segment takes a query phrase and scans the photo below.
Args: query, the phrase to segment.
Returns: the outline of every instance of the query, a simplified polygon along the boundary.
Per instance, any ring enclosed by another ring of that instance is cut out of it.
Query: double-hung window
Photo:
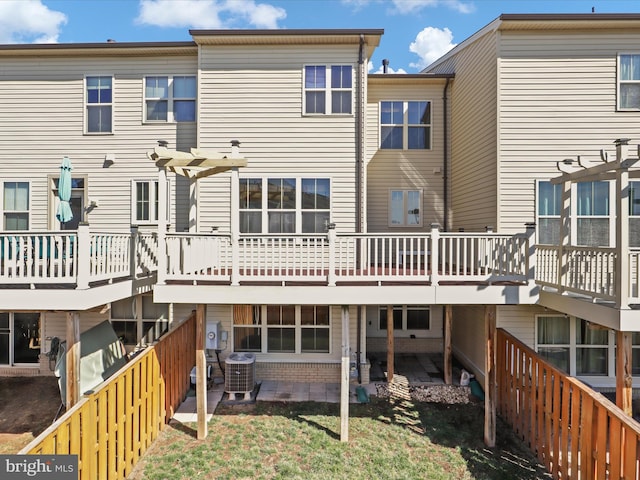
[[[596,181],[594,182],[581,182],[577,183],[577,200],[576,221],[577,235],[576,239],[577,245],[592,246],[610,246],[610,187],[609,182],[603,181]]]
[[[553,365],[571,375],[588,376],[604,376],[614,374],[613,363],[609,361],[615,357],[615,339],[610,330],[582,319],[571,316],[559,315],[538,315],[536,325],[536,349],[539,354]]]
[[[537,223],[538,241],[540,244],[553,245],[558,245],[560,241],[560,232],[562,184],[555,185],[548,181],[539,181],[537,192],[537,213],[538,219]]]
[[[240,229],[241,233],[324,233],[330,220],[330,180],[326,178],[241,178],[239,187]]]
[[[234,309],[233,329],[234,339],[234,351],[250,351],[266,353],[282,353],[291,354],[314,353],[330,353],[330,307],[325,305],[270,305],[266,306],[236,305]]]
[[[618,108],[621,110],[640,110],[640,54],[620,54],[618,58]]]
[[[418,227],[422,225],[422,190],[399,190],[390,190],[389,195],[389,226],[394,227]]]
[[[13,181],[4,181],[3,186],[2,211],[3,211],[3,230],[29,230],[29,223],[30,210],[29,191],[30,189],[29,182]]]
[[[267,197],[268,233],[296,233],[296,183],[295,179],[289,178],[269,178],[267,185],[268,196]]]
[[[634,181],[630,182],[629,211],[629,246],[635,248],[640,247],[640,182]]]
[[[380,149],[431,149],[431,102],[427,101],[381,101],[380,106]]]
[[[154,224],[158,222],[159,202],[159,186],[157,180],[132,180],[132,209],[131,213],[132,223],[137,224]],[[168,201],[170,185],[167,180],[167,215],[169,211]]]
[[[168,304],[154,303],[152,295],[139,295],[134,297],[116,301],[111,304],[110,315],[110,320],[116,334],[123,343],[131,348],[136,345],[142,345],[156,341],[168,330]]]
[[[86,76],[86,129],[87,133],[112,133],[113,87],[113,79],[109,76]]]
[[[150,76],[145,78],[145,121],[152,122],[194,122],[196,117],[196,76]]]
[[[349,65],[306,65],[304,69],[304,90],[303,99],[304,103],[303,110],[305,114],[352,114],[352,103],[353,67]]]

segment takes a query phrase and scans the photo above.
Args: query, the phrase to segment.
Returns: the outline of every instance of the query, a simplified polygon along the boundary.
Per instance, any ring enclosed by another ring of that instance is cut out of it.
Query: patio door
[[[0,312],[0,365],[13,365],[38,364],[41,351],[40,342],[41,338],[40,333],[40,313],[36,312]]]
[[[49,211],[49,229],[54,230],[77,230],[79,223],[85,221],[87,200],[87,180],[86,176],[73,176],[72,183],[71,197],[69,202],[73,215],[73,219],[67,223],[62,223],[57,220],[56,215],[59,202],[58,193],[58,185],[59,177],[50,176]]]

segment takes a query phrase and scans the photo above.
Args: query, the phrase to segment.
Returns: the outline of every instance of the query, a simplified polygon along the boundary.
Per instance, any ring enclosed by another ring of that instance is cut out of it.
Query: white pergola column
[[[167,258],[166,235],[167,226],[166,221],[168,208],[167,201],[168,197],[167,192],[167,177],[165,168],[159,168],[158,173],[158,196],[159,200],[158,211],[157,237],[158,241],[158,263],[157,284],[165,284],[167,269]]]

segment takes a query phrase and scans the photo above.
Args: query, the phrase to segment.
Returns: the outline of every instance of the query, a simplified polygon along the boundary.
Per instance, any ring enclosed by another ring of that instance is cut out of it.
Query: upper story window
[[[422,225],[422,190],[390,190],[389,195],[389,226],[396,227],[417,227]]]
[[[330,180],[325,178],[244,178],[240,180],[239,196],[240,214],[240,232],[245,233],[324,233],[330,220]]]
[[[538,242],[542,244],[553,245],[558,245],[560,241],[560,232],[561,210],[562,184],[554,185],[547,181],[538,181],[537,206],[537,213],[538,219],[537,224]]]
[[[196,118],[196,76],[151,76],[145,78],[145,121],[170,122],[194,122]]]
[[[640,54],[620,54],[618,60],[618,108],[621,110],[636,110],[640,109]]]
[[[29,182],[18,182],[4,181],[3,186],[2,211],[3,211],[3,230],[29,230],[30,203],[29,200],[30,195],[29,192],[30,189]]]
[[[427,101],[382,101],[380,105],[380,148],[385,149],[431,149],[431,102]]]
[[[610,213],[609,182],[603,181],[598,181],[594,182],[583,182],[577,183],[577,220],[576,224],[577,232],[576,240],[578,245],[595,246],[609,246],[610,242]]]
[[[111,133],[112,129],[113,92],[112,77],[108,76],[86,76],[86,129],[87,133]]]
[[[629,247],[640,247],[640,182],[636,181],[630,182],[629,215]]]
[[[134,180],[132,183],[132,212],[131,216],[133,224],[154,224],[158,222],[159,200],[158,180]],[[169,182],[167,182],[167,203],[169,196]],[[167,212],[170,210],[167,207]]]
[[[351,65],[309,65],[304,67],[304,93],[303,97],[304,103],[303,110],[305,114],[352,114],[352,99],[353,69]]]
[[[570,225],[570,237],[572,245],[591,246],[609,246],[612,241],[612,223],[615,219],[611,214],[610,206],[612,202],[611,196],[612,190],[608,181],[598,181],[594,182],[579,182],[572,187],[571,198]],[[537,188],[537,208],[538,240],[541,244],[558,245],[561,241],[560,234],[562,185],[553,185],[547,181],[539,181]]]

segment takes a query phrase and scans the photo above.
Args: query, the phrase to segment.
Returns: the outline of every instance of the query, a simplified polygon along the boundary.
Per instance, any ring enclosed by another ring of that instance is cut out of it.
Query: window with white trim
[[[286,305],[270,305],[266,306],[236,305],[234,309],[233,331],[234,337],[234,351],[247,351],[269,353],[285,353],[292,354],[315,353],[330,353],[330,306]]]
[[[549,245],[558,245],[560,242],[560,228],[561,216],[562,194],[562,184],[555,185],[548,181],[538,181],[537,186],[537,227],[538,243]]]
[[[29,182],[17,181],[4,181],[3,185],[2,210],[3,214],[3,230],[29,230],[30,220],[30,187]]]
[[[571,375],[577,375],[585,377],[593,377],[615,375],[614,362],[609,360],[615,357],[615,337],[609,329],[576,317],[561,315],[538,315],[536,325],[536,350],[539,354],[553,365]]]
[[[112,122],[113,98],[113,80],[111,76],[87,76],[85,80],[86,84],[86,129],[87,133],[111,133],[113,130]]]
[[[196,103],[197,89],[195,76],[147,76],[145,80],[145,122],[194,122],[196,118]]]
[[[331,203],[330,182],[329,178],[241,178],[239,187],[240,223],[240,232],[245,233],[324,233],[330,220],[330,207]]]
[[[611,219],[610,214],[610,186],[608,181],[595,181],[593,182],[577,182],[576,228],[576,244],[588,246],[610,246]]]
[[[640,182],[636,181],[629,182],[629,192],[630,190],[629,199],[629,246],[635,248],[640,247]]]
[[[422,225],[422,190],[396,190],[394,189],[389,191],[389,226],[394,227],[418,227]]]
[[[352,111],[352,103],[353,67],[349,65],[308,65],[304,67],[303,112],[307,114],[345,114],[350,115]]]
[[[381,101],[380,106],[380,149],[431,149],[431,102],[427,101]]]
[[[131,213],[132,223],[140,225],[145,224],[155,224],[158,222],[159,202],[159,189],[157,180],[132,180],[132,209]],[[169,214],[169,197],[170,185],[167,179],[167,217]]]
[[[135,346],[143,346],[157,340],[168,331],[168,304],[160,303],[154,303],[152,295],[139,295],[134,297],[112,302],[110,312],[110,320],[116,334],[123,344],[131,349]]]
[[[608,246],[612,243],[615,230],[613,226],[615,220],[611,206],[616,204],[613,198],[614,191],[608,181],[596,181],[592,182],[579,182],[572,185],[569,236],[572,245],[589,246]],[[536,213],[538,242],[541,244],[556,245],[560,243],[560,238],[562,199],[562,185],[553,185],[548,181],[537,181]],[[640,204],[637,209],[630,212],[640,212]],[[640,192],[635,192],[637,197]]]
[[[640,54],[620,54],[618,57],[618,110],[640,110]]]
[[[393,306],[393,322],[394,330],[403,331],[425,331],[430,329],[430,307],[422,306],[402,305],[404,306]],[[379,330],[387,330],[387,306],[379,306]]]

